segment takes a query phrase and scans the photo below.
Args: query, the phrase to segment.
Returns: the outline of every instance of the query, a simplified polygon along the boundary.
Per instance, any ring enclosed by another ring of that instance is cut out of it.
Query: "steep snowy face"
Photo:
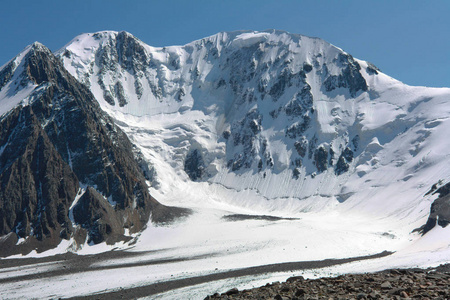
[[[144,44],[127,32],[100,32],[92,34],[85,34],[76,38],[64,49],[59,51],[59,55],[63,60],[65,67],[81,81],[89,86],[103,107],[109,108],[137,115],[154,114],[164,112],[177,112],[181,105],[175,105],[166,101],[172,98],[175,90],[179,91],[179,99],[182,95],[180,80],[181,74],[174,69],[179,69],[179,55],[160,49],[152,48]]]
[[[58,52],[66,68],[80,80],[91,88],[103,107],[137,116],[179,112],[193,108],[195,99],[195,109],[203,109],[224,98],[227,111],[233,103],[239,106],[245,102],[261,100],[268,97],[275,102],[282,98],[292,98],[292,94],[305,98],[311,94],[311,88],[305,75],[313,71],[321,77],[314,83],[328,92],[345,87],[353,97],[360,91],[366,91],[368,86],[359,71],[360,67],[351,56],[324,41],[303,36],[274,31],[257,33],[251,32],[222,33],[179,47],[152,48],[126,32],[102,32],[80,35]],[[297,102],[293,101],[287,111],[287,115],[297,115],[301,113],[294,107]],[[200,98],[211,97],[206,103],[198,103]],[[378,73],[374,67],[369,66],[370,73]]]
[[[438,141],[437,134],[444,132],[448,111],[445,104],[450,96],[449,89],[433,89],[409,87],[385,75],[371,64],[354,58],[349,54],[323,40],[277,31],[254,32],[243,31],[218,34],[186,45],[160,48],[150,47],[126,32],[103,32],[81,35],[58,52],[66,68],[75,76],[90,87],[103,109],[112,115],[154,164],[160,184],[156,190],[171,199],[176,197],[172,191],[204,181],[239,192],[245,191],[252,195],[244,198],[238,193],[232,201],[228,195],[226,200],[240,206],[254,206],[254,198],[266,209],[283,209],[289,201],[289,209],[317,210],[343,203],[341,209],[356,207],[371,213],[405,215],[415,209],[417,218],[425,217],[423,196],[433,183],[449,177],[440,167],[446,156],[431,149],[449,149],[446,141]],[[387,201],[400,191],[408,191],[407,195],[394,203]],[[274,200],[269,205],[266,199]]]

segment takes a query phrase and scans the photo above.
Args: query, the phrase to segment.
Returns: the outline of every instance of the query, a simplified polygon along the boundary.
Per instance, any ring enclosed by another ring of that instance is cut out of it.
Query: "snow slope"
[[[73,75],[90,86],[101,105],[142,149],[156,170],[154,195],[163,201],[188,206],[192,201],[180,196],[205,190],[210,198],[250,210],[278,212],[282,214],[305,211],[345,211],[354,210],[376,217],[406,218],[410,224],[422,220],[426,215],[431,200],[422,196],[439,180],[448,181],[447,163],[448,143],[441,137],[445,136],[450,90],[408,86],[382,73],[369,63],[355,59],[340,49],[319,39],[277,31],[255,32],[243,31],[218,34],[186,45],[160,48],[150,47],[126,32],[102,32],[80,35],[58,52],[65,66]]]

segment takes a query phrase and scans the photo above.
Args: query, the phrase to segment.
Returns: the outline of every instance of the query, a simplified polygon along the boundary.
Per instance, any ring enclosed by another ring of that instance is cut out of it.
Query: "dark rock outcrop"
[[[380,69],[373,64],[369,62],[368,61],[368,65],[366,69],[366,70],[369,75],[378,75],[379,72],[381,72]]]
[[[307,137],[302,137],[300,140],[295,142],[294,145],[295,148],[298,154],[303,158],[304,158],[307,152],[308,148],[308,140],[305,138]]]
[[[350,148],[346,147],[340,155],[336,164],[335,173],[338,175],[340,175],[348,171],[350,165],[349,165],[353,160],[354,153],[353,152]]]
[[[285,106],[285,111],[287,116],[298,117],[306,116],[309,112],[313,106],[313,96],[311,92],[311,88],[307,83],[301,91],[294,95],[293,99]]]
[[[424,225],[414,231],[418,231],[424,235],[436,226],[436,224],[442,227],[445,227],[450,224],[450,183],[448,183],[443,186],[437,189],[437,185],[434,185],[428,194],[438,194],[439,196],[431,205],[429,217],[425,225]]]
[[[337,62],[343,69],[340,75],[331,75],[323,82],[325,90],[328,92],[332,91],[338,88],[347,88],[351,96],[355,98],[357,91],[367,91],[368,87],[366,82],[364,78],[360,72],[361,68],[359,64],[355,61],[351,55],[342,53],[338,57]]]
[[[258,110],[253,110],[247,113],[243,119],[234,122],[231,127],[230,137],[227,142],[229,143],[233,142],[234,147],[242,145],[243,151],[235,154],[233,158],[228,161],[228,166],[234,171],[240,170],[242,168],[250,168],[255,161],[255,159],[258,155],[266,159],[266,165],[270,167],[271,163],[270,154],[267,148],[267,143],[264,138],[259,135],[262,129],[262,116]],[[260,144],[260,147],[256,146]]]
[[[0,72],[0,90],[9,82],[14,74],[15,68],[16,66],[14,61],[10,61]]]
[[[328,151],[322,146],[321,146],[315,151],[314,156],[314,161],[318,171],[321,172],[325,171],[327,169],[328,163]]]
[[[96,244],[106,240],[107,236],[119,235],[123,235],[123,230],[122,223],[120,219],[120,215],[114,212],[114,207],[109,202],[105,201],[104,197],[91,187],[88,188],[77,202],[73,209],[73,213],[74,221],[83,228],[89,231],[89,238],[88,243],[92,243]]]
[[[188,153],[185,160],[184,169],[185,171],[188,175],[190,179],[194,181],[200,179],[201,179],[202,176],[204,172],[205,167],[204,163],[203,158],[199,150],[196,149]]]

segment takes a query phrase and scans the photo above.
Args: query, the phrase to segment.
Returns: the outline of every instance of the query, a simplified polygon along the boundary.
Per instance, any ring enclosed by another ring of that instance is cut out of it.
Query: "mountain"
[[[162,206],[149,194],[146,180],[151,180],[148,167],[144,168],[144,161],[141,154],[126,136],[100,108],[91,92],[66,71],[59,60],[41,43],[33,43],[1,69],[0,74],[0,215],[1,254],[27,253],[35,248],[38,252],[57,246],[63,239],[72,240],[75,248],[85,243],[94,244],[102,242],[112,243],[130,240],[133,234],[145,227],[151,215],[154,222],[163,222],[184,211]]]
[[[450,89],[408,86],[388,76],[372,64],[356,58],[323,40],[275,30],[224,32],[180,46],[156,48],[147,45],[129,33],[108,31],[82,34],[54,53],[38,43],[31,45],[0,69],[0,256],[22,253],[31,256],[47,256],[68,251],[91,255],[81,257],[68,254],[35,260],[7,258],[1,280],[3,297],[30,298],[34,297],[65,298],[93,294],[106,298],[126,292],[143,297],[204,299],[205,295],[224,292],[234,287],[242,289],[298,275],[309,277],[376,271],[392,268],[432,267],[448,262],[450,227],[449,116]],[[55,250],[37,254],[30,250],[43,251],[57,246]]]
[[[225,193],[211,192],[226,203],[251,209],[262,207],[266,210],[282,213],[330,210],[363,212],[375,217],[391,216],[407,222],[407,228],[411,230],[425,219],[433,197],[424,196],[434,183],[448,181],[447,162],[448,144],[445,140],[450,90],[408,86],[386,75],[371,63],[356,59],[344,51],[320,39],[273,30],[263,32],[243,31],[217,34],[185,45],[160,48],[151,47],[126,32],[100,32],[78,36],[57,53],[69,72],[90,88],[103,109],[110,114],[153,163],[157,180],[160,184],[154,191],[166,199],[176,199],[181,190],[193,190],[205,187],[194,183],[208,182],[207,190],[225,187]]]
[[[447,216],[448,200],[442,192],[449,180],[448,163],[449,145],[447,141],[450,89],[408,86],[386,75],[371,63],[363,61],[320,39],[274,30],[261,32],[247,31],[224,32],[181,46],[157,48],[147,45],[129,33],[108,31],[80,35],[54,54],[37,42],[0,69],[0,185],[0,232],[3,244],[14,245],[26,252],[38,245],[39,251],[56,246],[63,239],[70,239],[74,244],[128,241],[145,227],[150,216],[155,223],[169,223],[178,217],[209,208],[218,208],[250,214],[285,218],[319,214],[336,215],[343,219],[362,218],[368,224],[388,220],[405,239],[415,229],[427,223],[425,233],[435,224],[447,226],[441,218]]]

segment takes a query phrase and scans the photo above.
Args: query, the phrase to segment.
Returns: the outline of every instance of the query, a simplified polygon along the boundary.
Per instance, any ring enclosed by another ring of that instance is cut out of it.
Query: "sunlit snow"
[[[339,75],[340,70],[335,58],[344,51],[319,39],[273,31],[222,33],[182,46],[154,48],[136,40],[142,47],[150,65],[142,65],[142,74],[135,74],[119,63],[116,70],[102,73],[104,83],[109,90],[119,80],[123,85],[128,103],[123,106],[109,104],[99,83],[100,67],[95,56],[115,42],[118,32],[104,32],[80,35],[58,52],[68,70],[79,80],[89,85],[100,105],[117,123],[140,149],[157,173],[151,188],[151,195],[163,204],[192,208],[192,215],[173,224],[159,225],[149,224],[133,245],[122,244],[111,247],[143,254],[135,257],[103,261],[82,273],[58,276],[49,281],[35,279],[18,289],[13,282],[2,285],[1,296],[30,297],[38,291],[52,297],[66,297],[204,275],[222,271],[276,263],[343,258],[376,254],[386,250],[396,253],[390,256],[317,270],[296,271],[230,279],[189,287],[159,295],[169,299],[186,298],[199,299],[217,291],[223,292],[232,287],[245,288],[301,274],[307,277],[335,275],[345,272],[374,271],[392,267],[428,267],[447,262],[450,255],[450,228],[437,227],[423,237],[412,231],[425,223],[435,195],[424,196],[437,181],[450,181],[449,162],[450,90],[408,86],[380,72],[377,76],[366,72],[367,63],[356,59],[369,88],[353,97],[341,88],[328,93],[323,90],[323,73],[313,71],[305,75],[314,97],[313,110],[317,117],[310,130],[315,133],[319,144],[324,143],[338,152],[356,135],[359,139],[359,147],[348,171],[338,176],[331,168],[316,174],[314,165],[306,160],[300,169],[298,179],[293,178],[290,160],[293,154],[293,142],[284,133],[288,119],[276,119],[269,117],[275,101],[268,99],[238,103],[240,99],[229,89],[216,86],[220,79],[229,82],[234,70],[222,69],[228,59],[232,59],[230,47],[261,50],[261,59],[254,64],[274,63],[280,56],[288,61],[295,73],[306,64],[328,65],[327,74]],[[233,154],[243,150],[238,147],[231,148],[222,137],[234,121],[239,120],[256,107],[262,116],[260,136],[266,139],[273,154],[274,166],[259,173],[255,165],[235,171],[227,167],[227,161]],[[208,176],[197,182],[192,181],[184,170],[184,160],[191,149],[199,149],[203,153]],[[180,258],[175,262],[132,267],[121,267],[98,271],[97,267]],[[281,217],[277,220],[253,219],[231,221],[225,217],[233,214]],[[95,246],[85,245],[77,252],[81,255],[103,252],[112,248],[103,244]],[[270,69],[263,76],[276,78],[280,74]],[[256,90],[256,79],[249,82],[246,88]],[[28,256],[53,255],[54,251],[44,254],[33,253]],[[283,93],[278,102],[290,101]],[[287,87],[285,94],[289,94],[296,87]],[[136,92],[139,83],[142,87],[142,95]],[[59,247],[56,252],[72,248]],[[209,51],[213,46],[218,53]],[[9,99],[14,106],[18,101]]]

